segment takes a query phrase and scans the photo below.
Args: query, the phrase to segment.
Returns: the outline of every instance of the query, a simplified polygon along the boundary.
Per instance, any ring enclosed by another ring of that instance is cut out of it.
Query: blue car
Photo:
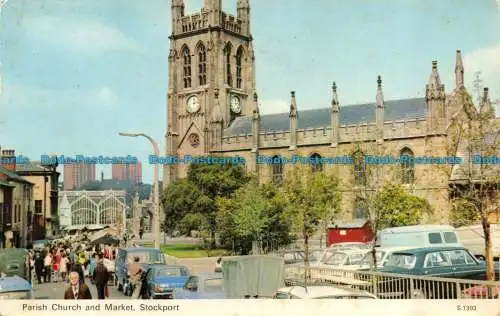
[[[15,276],[0,276],[0,299],[11,299],[15,300],[22,299],[34,299],[33,291],[32,286],[28,281],[18,276],[14,275]]]
[[[198,276],[191,276],[186,282],[182,289],[175,290],[174,299],[222,299],[226,298],[226,295],[224,287],[224,279],[222,273],[210,273],[208,274],[201,274]]]
[[[149,269],[146,275],[145,283],[145,298],[158,299],[172,299],[175,289],[183,287],[190,276],[190,272],[186,267],[182,266],[159,264],[149,265]]]

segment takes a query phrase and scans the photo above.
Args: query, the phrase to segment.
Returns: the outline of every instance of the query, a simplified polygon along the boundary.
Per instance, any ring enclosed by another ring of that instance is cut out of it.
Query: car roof
[[[406,247],[402,246],[397,246],[393,247],[379,247],[375,248],[377,252],[378,251],[391,252],[395,252],[405,250],[415,249],[415,247],[409,247],[411,246]]]
[[[388,233],[409,232],[420,232],[425,233],[423,232],[438,231],[455,231],[455,230],[452,226],[448,225],[443,225],[430,224],[426,225],[414,225],[397,227],[387,228],[383,230],[379,231],[381,232]]]
[[[18,276],[14,275],[15,276],[1,277],[0,278],[0,293],[4,292],[17,291],[28,291],[32,289],[31,284],[26,280]]]
[[[189,269],[185,266],[179,265],[173,265],[158,263],[154,263],[149,265],[151,266],[149,267],[157,269],[166,268],[180,268]]]
[[[363,254],[370,251],[372,249],[363,249],[353,248],[349,248],[347,249],[327,249],[328,253],[343,253],[348,255],[353,254]]]
[[[429,247],[417,248],[409,249],[393,252],[393,254],[408,254],[413,255],[432,252],[443,251],[463,250],[467,250],[466,248],[462,247],[444,246],[446,247]]]
[[[311,286],[307,287],[297,286],[288,287],[279,289],[278,292],[286,293],[303,298],[312,298],[330,296],[346,296],[355,295],[368,296],[373,297],[373,295],[367,292],[363,292],[350,290],[342,288],[335,287],[329,286]]]

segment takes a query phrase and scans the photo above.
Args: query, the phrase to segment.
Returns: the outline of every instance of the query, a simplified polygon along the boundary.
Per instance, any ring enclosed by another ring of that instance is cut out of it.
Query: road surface
[[[35,299],[64,299],[64,295],[65,289],[68,285],[62,282],[55,282],[38,284],[35,281],[34,286],[34,291]],[[109,299],[130,299],[130,297],[125,296],[120,292],[118,292],[115,286],[108,286],[110,295]],[[86,280],[87,284],[90,288],[93,299],[97,299],[97,291],[95,285],[91,284],[88,280]]]

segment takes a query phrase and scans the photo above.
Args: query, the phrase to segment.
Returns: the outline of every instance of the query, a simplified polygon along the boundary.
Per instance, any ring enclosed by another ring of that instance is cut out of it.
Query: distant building
[[[63,173],[64,179],[64,190],[68,191],[69,190],[73,190],[77,188],[86,182],[90,181],[94,181],[96,178],[96,172],[94,164],[85,164],[65,164]]]
[[[34,202],[32,236],[32,240],[38,240],[43,239],[47,236],[55,235],[57,229],[58,207],[59,178],[60,174],[56,169],[58,165],[42,165],[39,161],[34,161],[27,164],[16,164],[16,173],[34,184],[33,198]]]
[[[2,150],[2,164],[0,168],[0,248],[12,248],[10,247],[22,248],[26,247],[30,238],[29,234],[32,224],[32,215],[34,206],[33,201],[33,190],[34,184],[15,173],[15,154],[14,150]],[[9,159],[13,163],[6,163]]]
[[[112,164],[112,179],[119,180],[128,180],[136,184],[142,183],[142,165],[139,161],[137,164]]]

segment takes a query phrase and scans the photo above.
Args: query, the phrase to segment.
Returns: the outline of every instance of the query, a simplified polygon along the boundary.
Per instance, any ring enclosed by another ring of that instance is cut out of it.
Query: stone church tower
[[[237,0],[237,16],[231,15],[222,11],[222,0],[205,0],[204,5],[200,12],[190,15],[185,15],[185,5],[183,0],[172,0],[171,6],[172,18],[172,33],[170,37],[169,72],[169,87],[168,91],[166,149],[167,155],[183,157],[187,155],[198,156],[221,150],[222,133],[237,117],[251,115],[256,108],[252,98],[255,91],[255,61],[250,30],[250,8],[248,0]],[[166,185],[185,175],[187,165],[177,164],[164,167],[164,184]]]

